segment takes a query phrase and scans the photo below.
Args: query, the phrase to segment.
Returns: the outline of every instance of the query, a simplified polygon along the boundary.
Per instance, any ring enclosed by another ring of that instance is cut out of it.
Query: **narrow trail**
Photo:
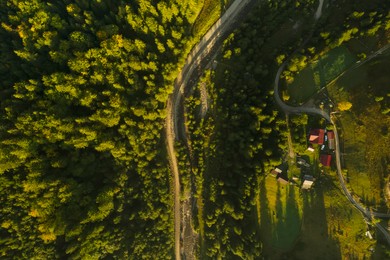
[[[174,89],[167,102],[167,115],[165,124],[166,136],[166,145],[172,174],[174,198],[174,223],[175,259],[180,260],[182,256],[181,253],[181,228],[183,225],[181,224],[180,179],[177,159],[174,145],[179,133],[179,107],[184,97],[185,90],[190,87],[188,83],[196,70],[200,69],[204,60],[208,61],[210,54],[217,47],[221,45],[221,39],[228,32],[239,25],[237,21],[245,7],[252,3],[256,2],[256,0],[235,0],[216,23],[210,29],[202,38],[198,44],[193,48],[175,82]]]
[[[174,226],[175,248],[175,255],[177,260],[180,260],[180,201],[180,188],[179,173],[176,155],[175,156],[174,141],[173,124],[171,115],[172,113],[172,101],[168,99],[167,110],[168,115],[166,119],[166,142],[168,154],[170,162],[170,165],[173,177],[174,197]]]

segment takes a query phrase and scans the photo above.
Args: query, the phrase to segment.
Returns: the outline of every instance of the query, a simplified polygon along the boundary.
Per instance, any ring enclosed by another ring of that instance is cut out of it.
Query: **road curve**
[[[331,120],[329,114],[323,110],[315,107],[292,106],[288,105],[280,98],[279,87],[280,76],[283,71],[289,60],[287,57],[286,59],[281,65],[278,70],[275,78],[274,87],[274,98],[276,102],[282,109],[286,114],[297,114],[306,113],[310,114],[319,115],[326,119],[329,123]],[[324,0],[319,0],[319,4],[315,13],[314,18],[315,23],[321,16],[322,12],[323,4]],[[290,56],[291,57],[303,48],[310,39],[312,35],[308,36],[300,47],[295,50]]]
[[[243,9],[250,3],[256,0],[235,0],[216,23],[208,31],[202,38],[198,44],[193,48],[175,82],[174,89],[167,102],[167,115],[165,124],[166,136],[166,143],[173,180],[174,192],[174,225],[175,255],[176,260],[181,260],[181,244],[180,239],[181,222],[180,213],[181,209],[180,200],[180,182],[179,171],[175,152],[174,143],[178,135],[178,112],[182,97],[184,96],[185,88],[189,86],[188,82],[192,75],[201,64],[204,59],[208,56],[219,38],[221,38],[235,26],[239,25],[234,23]]]

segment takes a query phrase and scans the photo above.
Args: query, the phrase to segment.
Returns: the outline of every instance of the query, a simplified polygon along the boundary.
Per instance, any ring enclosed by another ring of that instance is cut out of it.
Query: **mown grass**
[[[344,259],[351,258],[362,259],[371,255],[370,248],[375,246],[375,241],[364,236],[366,225],[361,215],[350,203],[340,190],[336,173],[331,172],[317,180],[316,185],[311,191],[302,191],[297,187],[279,184],[273,177],[267,177],[260,183],[260,212],[261,234],[264,242],[263,253],[266,258],[275,259],[282,259],[287,256],[291,259]]]
[[[362,259],[369,258],[372,253],[368,250],[376,243],[364,236],[366,229],[366,225],[360,213],[352,207],[347,199],[342,193],[338,186],[336,173],[332,172],[331,174],[321,178],[317,183],[315,189],[310,192],[306,192],[302,194],[303,200],[303,218],[302,233],[298,242],[294,249],[289,253],[290,259]]]
[[[302,208],[301,200],[299,197],[299,189],[294,186],[280,184],[274,177],[270,176],[264,179],[263,178],[260,188],[260,211],[261,235],[265,244],[265,248],[271,250],[274,248],[281,251],[285,251],[292,248],[300,233],[301,226]]]
[[[340,46],[328,52],[318,60],[310,64],[305,68],[295,77],[293,82],[287,86],[288,92],[292,99],[298,103],[301,103],[306,101],[313,95],[323,87],[330,82],[356,61],[356,57],[344,46]]]

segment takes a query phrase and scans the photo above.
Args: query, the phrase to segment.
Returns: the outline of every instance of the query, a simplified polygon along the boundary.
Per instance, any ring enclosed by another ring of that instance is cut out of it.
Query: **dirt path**
[[[172,111],[172,100],[168,100],[167,108],[166,129],[166,142],[168,154],[169,155],[170,165],[173,177],[174,199],[174,226],[175,248],[175,253],[176,259],[181,259],[180,256],[180,187],[179,174],[176,155],[175,154],[174,143],[174,139]]]
[[[166,143],[171,169],[173,181],[174,203],[174,225],[175,255],[176,260],[181,260],[181,226],[189,226],[188,223],[181,223],[180,186],[180,178],[174,144],[179,132],[178,121],[179,107],[184,96],[185,89],[189,87],[188,83],[193,74],[202,64],[204,60],[208,61],[208,56],[216,46],[215,46],[219,39],[223,37],[229,31],[238,26],[236,21],[244,8],[250,3],[256,2],[256,0],[235,0],[221,17],[202,38],[198,44],[193,48],[175,82],[174,90],[167,103],[166,134]],[[189,221],[187,217],[184,221]]]

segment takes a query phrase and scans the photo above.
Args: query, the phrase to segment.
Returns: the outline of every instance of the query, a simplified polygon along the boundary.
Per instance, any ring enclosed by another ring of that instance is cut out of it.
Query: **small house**
[[[324,141],[325,131],[324,129],[312,129],[310,132],[309,138],[309,142],[313,144],[316,144],[323,145]]]
[[[331,162],[331,160],[332,156],[328,154],[321,154],[320,157],[320,163],[324,166],[328,166],[326,167],[330,166]]]
[[[277,179],[277,181],[281,183],[282,184],[288,184],[289,183],[288,178],[285,177],[281,175],[279,175]]]
[[[335,139],[334,132],[332,131],[328,131],[327,135],[328,137],[328,145],[329,149],[330,149],[334,150],[335,148]]]
[[[314,177],[310,175],[304,175],[303,179],[302,188],[303,189],[310,189],[314,183]]]

